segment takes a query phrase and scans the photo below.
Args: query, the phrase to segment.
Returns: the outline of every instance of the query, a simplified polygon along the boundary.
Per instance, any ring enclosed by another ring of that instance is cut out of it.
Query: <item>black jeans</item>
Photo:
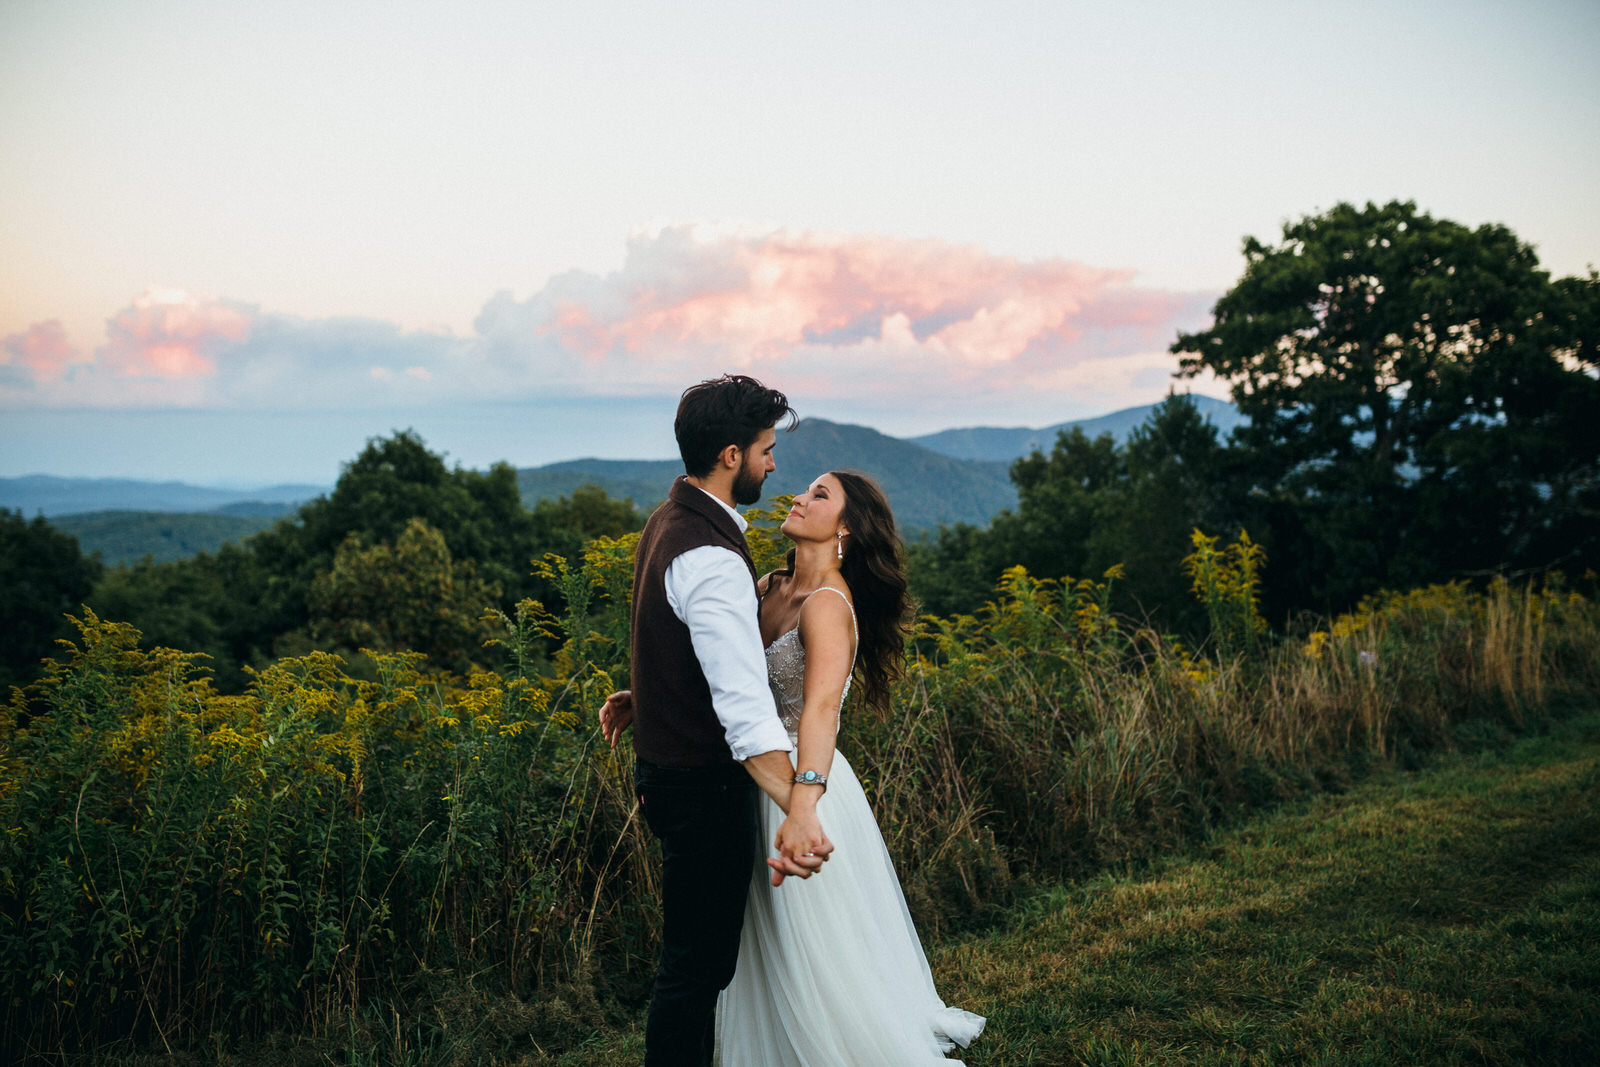
[[[661,844],[663,856],[663,928],[662,947],[646,1024],[646,1067],[677,1065],[710,1066],[713,1056],[716,998],[734,976],[747,894],[760,852],[757,786],[738,764],[701,768],[666,768],[640,760],[636,767],[636,782],[646,822]]]

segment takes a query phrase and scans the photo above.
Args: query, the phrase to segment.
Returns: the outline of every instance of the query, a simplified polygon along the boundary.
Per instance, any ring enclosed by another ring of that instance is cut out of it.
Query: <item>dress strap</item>
[[[818,592],[829,591],[839,595],[845,602],[850,614],[852,625],[853,648],[852,657],[852,670],[854,665],[855,649],[859,644],[859,635],[856,618],[850,598],[841,590],[834,587],[824,585],[819,587],[806,597],[807,601]]]

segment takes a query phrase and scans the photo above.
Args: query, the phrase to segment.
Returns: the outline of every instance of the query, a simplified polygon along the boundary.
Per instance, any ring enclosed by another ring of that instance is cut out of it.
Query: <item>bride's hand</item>
[[[780,827],[774,844],[780,855],[767,861],[773,871],[772,884],[778,887],[787,876],[806,878],[818,870],[835,848],[824,832],[814,810],[791,812]]]

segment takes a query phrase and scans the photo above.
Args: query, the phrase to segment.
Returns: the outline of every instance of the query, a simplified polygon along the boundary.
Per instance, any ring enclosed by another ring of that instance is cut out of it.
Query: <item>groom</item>
[[[674,428],[686,471],[648,521],[637,548],[632,616],[632,691],[613,694],[599,712],[603,732],[610,743],[633,724],[637,785],[642,813],[663,849],[663,941],[646,1026],[646,1065],[711,1065],[717,997],[733,977],[749,885],[762,848],[757,809],[761,790],[787,812],[794,775],[788,736],[778,717],[767,680],[759,628],[755,568],[743,533],[748,523],[733,508],[757,502],[773,463],[776,422],[795,415],[783,394],[743,375],[727,375],[692,386],[682,394]],[[812,855],[779,857],[771,862],[779,875],[811,876],[833,848],[827,842]]]

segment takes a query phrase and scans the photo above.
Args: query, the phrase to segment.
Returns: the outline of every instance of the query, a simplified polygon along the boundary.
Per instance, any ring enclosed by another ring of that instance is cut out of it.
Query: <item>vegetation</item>
[[[918,548],[918,591],[935,611],[971,611],[1005,567],[1021,561],[1041,576],[1082,575],[1122,561],[1128,572],[1117,607],[1173,632],[1198,633],[1198,618],[1180,604],[1173,578],[1192,525],[1229,535],[1248,528],[1274,561],[1262,589],[1264,613],[1277,626],[1295,626],[1296,616],[1342,613],[1373,591],[1500,574],[1580,573],[1600,566],[1600,375],[1600,275],[1551,280],[1530,249],[1502,226],[1467,227],[1430,217],[1408,202],[1358,208],[1348,204],[1285,225],[1279,244],[1245,240],[1246,272],[1217,303],[1211,328],[1176,338],[1184,374],[1208,372],[1229,383],[1244,424],[1224,443],[1178,398],[1170,399],[1139,439],[1123,445],[1073,434],[1012,466],[1020,502],[984,530],[956,526]]]
[[[517,1057],[576,1045],[637,1008],[649,979],[655,916],[651,844],[635,817],[629,758],[600,744],[591,711],[625,672],[623,632],[631,538],[591,542],[580,566],[552,559],[545,573],[568,593],[567,618],[555,621],[530,601],[499,623],[506,669],[455,680],[410,653],[371,653],[376,679],[353,678],[338,657],[317,652],[271,664],[241,696],[219,695],[189,653],[140,649],[132,627],[85,615],[77,642],[6,710],[0,800],[6,835],[0,961],[7,976],[7,1054],[16,1057],[106,1046],[105,1042],[196,1049],[220,1034],[293,1033],[308,1054],[388,1055],[394,1041],[429,1047],[471,1033],[472,1056]],[[925,935],[991,923],[1019,889],[1163,854],[1248,810],[1309,791],[1341,787],[1373,761],[1414,762],[1422,750],[1539,721],[1566,700],[1600,693],[1600,613],[1589,599],[1557,589],[1438,587],[1372,601],[1306,642],[1204,658],[1111,616],[1105,582],[1040,582],[1015,568],[979,616],[925,620],[914,639],[915,667],[887,722],[852,716],[846,732]],[[1247,552],[1222,550],[1193,556],[1196,584],[1228,591],[1248,587]],[[1251,597],[1224,593],[1214,610],[1252,618]],[[564,639],[545,667],[536,647],[553,632]],[[757,547],[777,550],[769,524]]]
[[[63,613],[74,609],[87,596],[102,571],[98,562],[84,557],[74,538],[55,529],[42,518],[26,519],[18,512],[0,508],[0,617],[6,620],[6,640],[0,644],[0,692],[35,676],[38,662],[52,651],[56,640],[72,632]]]
[[[1001,512],[986,530],[957,525],[910,547],[914,588],[927,610],[939,613],[971,612],[987,598],[1001,571],[1019,563],[1039,576],[1098,574],[1122,564],[1123,578],[1116,591],[1115,607],[1124,614],[1153,621],[1164,629],[1199,635],[1204,626],[1178,564],[1187,551],[1193,528],[1226,529],[1234,516],[1225,498],[1233,459],[1187,395],[1172,395],[1120,446],[1107,433],[1091,440],[1080,429],[1061,434],[1048,455],[1036,452],[1011,464],[1019,499],[1016,510]]]
[[[1600,1034],[1600,973],[1591,951],[1600,934],[1600,720],[1594,711],[1552,733],[1500,751],[1492,732],[1474,736],[1472,749],[1419,776],[1391,773],[1345,794],[1323,794],[1214,838],[1207,849],[1164,860],[1134,874],[1107,874],[1034,897],[1002,931],[945,947],[933,957],[949,993],[991,1019],[985,1035],[964,1058],[969,1065],[1320,1063],[1324,1064],[1467,1063],[1574,1065],[1590,1062]]]
[[[971,1067],[1303,1064],[1388,1066],[1394,1064],[1587,1065],[1600,1038],[1600,973],[1591,951],[1600,931],[1600,715],[1592,710],[1512,746],[1493,728],[1469,732],[1460,751],[1440,757],[1420,773],[1389,770],[1345,792],[1319,792],[1131,871],[1111,871],[1036,893],[985,933],[946,939],[929,950],[941,995],[988,1018],[985,1034],[960,1058]],[[638,1062],[642,1055],[642,1028],[632,1024],[547,1060],[570,1067]]]
[[[237,542],[272,525],[278,516],[261,514],[185,513],[146,511],[108,510],[51,516],[50,521],[53,526],[75,537],[86,554],[98,554],[107,565],[130,565],[147,557],[158,563],[185,559],[203,552],[217,552],[225,543]]]
[[[331,650],[360,662],[361,650],[423,652],[433,666],[461,673],[485,662],[480,647],[488,633],[480,617],[491,608],[509,612],[520,599],[535,597],[559,610],[559,592],[530,567],[548,551],[579,558],[585,539],[638,530],[644,520],[630,504],[583,485],[566,497],[523,508],[514,470],[503,463],[484,473],[449,467],[410,431],[372,442],[346,467],[331,494],[317,498],[248,540],[167,564],[150,559],[108,570],[93,591],[79,597],[103,617],[131,623],[144,635],[145,647],[171,647],[206,654],[219,689],[237,694],[249,683],[244,668],[263,669],[279,657]],[[371,664],[356,662],[352,669],[375,678]]]
[[[1359,209],[1347,204],[1285,226],[1280,245],[1245,240],[1245,275],[1217,304],[1212,328],[1176,340],[1185,374],[1208,370],[1233,384],[1233,401],[1250,421],[1237,436],[1250,458],[1251,488],[1261,492],[1249,510],[1268,518],[1272,530],[1300,530],[1295,543],[1314,549],[1289,558],[1277,548],[1286,601],[1316,607],[1350,602],[1375,586],[1404,587],[1443,575],[1484,574],[1594,563],[1600,536],[1600,428],[1592,414],[1600,405],[1595,329],[1600,310],[1600,276],[1552,282],[1531,249],[1502,226],[1467,227],[1417,211],[1409,202]]]
[[[1179,338],[1266,407],[1251,439],[1225,442],[1178,396],[1123,445],[1075,434],[1012,466],[1018,505],[987,528],[953,527],[912,552],[925,610],[909,640],[910,669],[884,720],[847,710],[841,742],[861,774],[918,922],[962,999],[996,1019],[972,1063],[1196,1060],[1572,1058],[1555,1029],[1565,1011],[1593,1037],[1593,972],[1566,949],[1535,959],[1562,930],[1589,937],[1577,914],[1593,894],[1593,770],[1528,777],[1503,793],[1465,764],[1455,780],[1480,803],[1401,804],[1424,851],[1405,859],[1353,800],[1324,801],[1325,836],[1288,816],[1299,853],[1219,836],[1251,814],[1302,798],[1342,794],[1376,768],[1417,768],[1429,752],[1488,749],[1594,708],[1600,693],[1600,619],[1592,571],[1596,448],[1565,405],[1595,388],[1596,280],[1546,280],[1523,246],[1391,206],[1296,223],[1279,249],[1251,246],[1252,266],[1206,337]],[[151,1049],[205,1059],[609,1063],[631,1052],[656,946],[656,864],[635,808],[629,748],[605,748],[592,719],[602,695],[628,681],[626,617],[638,512],[592,487],[524,509],[512,470],[454,471],[408,432],[369,443],[329,495],[247,541],[183,561],[107,569],[46,523],[0,513],[11,677],[0,733],[0,1060],[135,1056]],[[1348,400],[1349,365],[1298,399],[1284,384],[1353,357],[1346,317],[1388,307],[1371,388]],[[1526,801],[1557,828],[1562,868],[1476,839]],[[751,515],[758,567],[781,560],[780,503]],[[1518,970],[1515,989],[1463,960],[1481,948]],[[1495,503],[1474,489],[1478,477],[1535,485]],[[1207,840],[1222,851],[1185,869],[1163,860]],[[1509,994],[1490,1024],[1467,981]],[[77,617],[51,659],[38,665],[64,609]],[[1514,873],[1538,869],[1549,891],[1516,888]],[[1007,982],[1022,983],[1015,1004],[995,1002]],[[1073,992],[1054,983],[1068,953]],[[1577,564],[1574,588],[1551,563]]]

